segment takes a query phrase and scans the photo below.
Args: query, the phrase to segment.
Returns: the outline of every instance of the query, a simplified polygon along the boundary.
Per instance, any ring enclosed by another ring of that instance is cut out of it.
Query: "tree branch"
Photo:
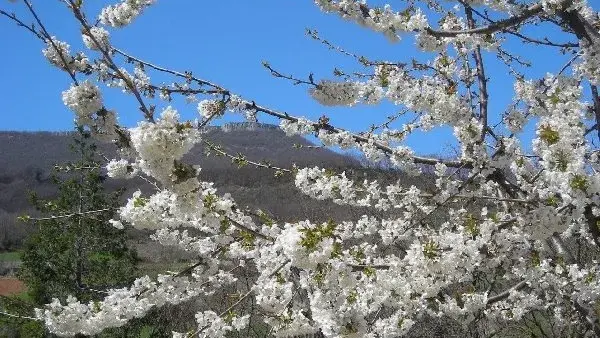
[[[599,139],[600,141],[600,98],[598,92],[597,86],[593,85],[591,85],[591,89],[593,101],[593,108],[595,115],[596,122],[595,127]]]
[[[60,58],[64,65],[64,69],[69,75],[75,84],[78,85],[78,81],[75,75],[75,72],[70,69],[65,57],[63,54],[61,48],[60,50],[51,36],[48,32],[31,4],[28,0],[23,0],[26,5],[40,27],[47,41],[46,42],[51,44],[52,46],[58,54]]]
[[[472,34],[490,34],[507,29],[508,28],[516,26],[522,23],[528,19],[539,14],[543,11],[542,5],[538,3],[527,8],[520,14],[504,20],[498,21],[487,26],[462,30],[435,30],[430,28],[426,28],[425,31],[429,34],[436,37],[455,37],[459,35]]]
[[[480,138],[480,142],[484,142],[486,134],[489,128],[488,123],[488,101],[487,82],[480,46],[478,45],[473,53],[476,65],[479,91],[479,119],[483,126]],[[466,6],[465,10],[467,18],[468,26],[472,30],[475,26],[475,21],[473,18],[473,13],[470,6]]]
[[[76,18],[81,24],[85,34],[88,35],[101,52],[108,64],[125,83],[127,87],[134,95],[140,105],[140,109],[148,121],[154,121],[152,110],[147,108],[145,103],[134,83],[127,77],[126,77],[113,60],[108,50],[101,44],[97,41],[96,37],[92,34],[90,26],[81,12],[79,7],[70,0],[68,0],[69,6]]]

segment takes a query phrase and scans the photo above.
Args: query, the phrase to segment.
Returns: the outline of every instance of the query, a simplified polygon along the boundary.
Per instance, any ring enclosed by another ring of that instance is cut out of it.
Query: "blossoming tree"
[[[596,86],[600,81],[600,15],[583,0],[549,0],[527,1],[501,0],[407,0],[397,7],[375,7],[359,0],[314,0],[319,9],[377,31],[396,42],[403,35],[414,35],[417,49],[433,56],[429,61],[385,62],[354,56],[372,71],[336,81],[293,78],[264,64],[273,74],[307,86],[312,97],[325,106],[391,102],[415,118],[393,130],[388,123],[357,134],[332,125],[325,116],[316,121],[286,113],[239,96],[220,85],[187,72],[156,66],[110,44],[110,30],[123,29],[155,1],[151,0],[123,0],[103,9],[100,14],[86,13],[84,0],[61,0],[80,25],[87,52],[72,53],[68,44],[51,35],[29,0],[22,1],[35,21],[34,27],[4,10],[0,14],[24,27],[46,44],[42,55],[72,78],[72,86],[63,92],[63,102],[75,113],[76,121],[99,139],[114,141],[122,155],[105,166],[111,178],[141,176],[156,183],[156,191],[151,195],[133,194],[112,224],[120,228],[125,221],[137,228],[155,230],[153,238],[164,245],[174,245],[198,255],[201,259],[183,273],[159,275],[157,279],[141,278],[128,288],[109,290],[103,301],[84,304],[73,298],[65,304],[55,301],[35,314],[53,333],[64,336],[99,333],[106,328],[120,326],[156,307],[208,295],[235,281],[236,271],[252,268],[259,273],[252,286],[226,312],[201,311],[194,331],[172,334],[177,337],[221,337],[248,324],[249,313],[233,312],[246,298],[254,297],[266,322],[277,337],[315,334],[330,337],[395,337],[405,335],[422,316],[449,316],[467,327],[480,326],[483,334],[492,336],[506,324],[538,310],[551,318],[554,332],[574,332],[581,336],[600,336],[596,304],[600,293],[600,270],[594,258],[585,259],[572,248],[600,249],[600,183],[597,139],[600,135],[600,100]],[[357,179],[321,168],[274,168],[268,164],[252,163],[293,177],[299,193],[353,207],[369,207],[378,210],[381,217],[364,216],[351,222],[321,224],[308,221],[282,224],[250,212],[202,178],[201,163],[188,163],[182,158],[194,145],[205,142],[202,128],[216,118],[233,112],[254,119],[267,115],[279,119],[286,134],[315,135],[324,145],[359,150],[371,161],[385,160],[404,172],[420,176],[425,165],[434,168],[435,191]],[[527,78],[510,67],[522,60],[503,46],[509,40],[557,50],[572,56],[562,69],[548,69],[544,79]],[[416,130],[427,132],[438,126],[451,126],[461,151],[451,160],[419,156],[404,144],[404,139]],[[484,53],[494,52],[510,68],[514,84],[514,101],[498,116],[491,116]],[[140,121],[133,129],[117,125],[117,108],[104,106],[101,91],[102,86],[117,86],[137,100],[141,111]],[[200,121],[183,121],[174,107],[178,98],[197,100]],[[567,43],[536,35],[527,28],[542,23],[550,29],[565,32],[571,38]],[[152,83],[150,74],[161,73],[174,77],[171,86]],[[310,31],[310,36],[348,55],[355,56]],[[521,129],[528,123],[535,124],[535,135],[527,139]],[[166,102],[161,107],[147,104],[156,95]],[[440,224],[431,217],[440,211],[446,219]]]

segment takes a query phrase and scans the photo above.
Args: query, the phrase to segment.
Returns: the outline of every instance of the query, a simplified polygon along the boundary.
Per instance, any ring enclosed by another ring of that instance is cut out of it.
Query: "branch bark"
[[[473,53],[476,65],[478,82],[479,92],[479,118],[483,126],[480,139],[480,142],[484,142],[487,131],[489,129],[488,124],[488,101],[487,82],[480,45],[479,47],[478,45]],[[467,6],[465,10],[467,18],[467,22],[470,29],[475,28],[475,21],[473,17],[473,13],[471,7]]]

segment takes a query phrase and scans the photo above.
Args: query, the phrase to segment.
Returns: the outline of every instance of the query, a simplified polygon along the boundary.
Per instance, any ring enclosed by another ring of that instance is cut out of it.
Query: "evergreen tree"
[[[56,167],[53,179],[58,186],[58,197],[48,200],[39,198],[34,192],[31,197],[31,201],[43,216],[39,218],[30,218],[40,227],[26,242],[23,252],[20,277],[26,284],[35,303],[39,305],[45,304],[56,298],[63,300],[72,295],[84,300],[100,298],[99,291],[108,287],[127,285],[134,277],[136,257],[134,252],[126,247],[126,230],[114,228],[108,221],[114,216],[122,191],[106,192],[103,186],[104,177],[101,172],[101,167],[95,144],[91,142],[89,132],[81,128],[77,128],[72,149],[79,157],[77,161]]]

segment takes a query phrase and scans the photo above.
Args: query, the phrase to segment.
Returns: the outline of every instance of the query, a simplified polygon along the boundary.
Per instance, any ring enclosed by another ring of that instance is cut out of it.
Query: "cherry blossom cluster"
[[[129,24],[138,16],[142,13],[145,8],[153,4],[156,0],[123,0],[118,4],[110,6],[103,9],[99,17],[100,21],[104,24],[114,27],[121,27]]]
[[[148,276],[137,279],[130,288],[109,290],[107,296],[100,302],[81,303],[72,297],[67,300],[66,304],[61,304],[58,300],[54,300],[45,310],[38,309],[36,315],[43,320],[50,331],[60,336],[72,336],[78,333],[89,335],[95,335],[107,328],[124,326],[131,319],[143,317],[152,308],[166,304],[178,304],[199,295],[210,293],[216,283],[220,285],[234,282],[236,277],[224,271],[218,272],[205,271],[199,268],[190,276],[159,275],[154,282]]]
[[[102,27],[92,27],[90,30],[90,35],[83,34],[82,36],[84,44],[88,48],[92,50],[110,50],[109,34],[107,30]]]
[[[89,66],[89,60],[83,53],[79,53],[74,56],[70,55],[70,45],[67,43],[59,40],[55,37],[51,37],[46,43],[46,47],[43,51],[43,53],[50,63],[62,69],[64,69],[70,72],[85,72]]]
[[[394,12],[391,6],[387,5],[381,8],[368,8],[364,2],[352,0],[318,0],[314,2],[325,12],[334,12],[349,20],[383,33],[392,41],[396,41],[400,39],[398,32],[409,32],[422,29],[427,26],[427,20],[425,16],[419,8],[408,8],[400,12]]]

